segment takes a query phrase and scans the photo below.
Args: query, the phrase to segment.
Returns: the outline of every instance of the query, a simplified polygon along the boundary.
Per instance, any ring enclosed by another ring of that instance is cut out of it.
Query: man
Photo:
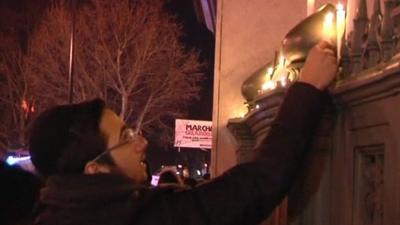
[[[59,106],[43,113],[35,122],[31,131],[30,144],[32,160],[38,171],[48,177],[46,187],[42,190],[37,224],[69,225],[134,224],[213,224],[217,225],[234,224],[257,224],[269,216],[272,211],[284,197],[289,190],[299,170],[306,151],[306,146],[318,121],[324,97],[324,91],[335,77],[337,70],[336,58],[331,46],[326,42],[322,41],[311,50],[299,80],[290,87],[284,101],[268,135],[258,149],[258,156],[251,162],[239,165],[231,169],[221,176],[190,190],[178,191],[171,189],[150,188],[141,184],[147,180],[146,169],[143,162],[147,145],[147,140],[130,128],[112,111],[105,107],[101,99],[74,105]]]

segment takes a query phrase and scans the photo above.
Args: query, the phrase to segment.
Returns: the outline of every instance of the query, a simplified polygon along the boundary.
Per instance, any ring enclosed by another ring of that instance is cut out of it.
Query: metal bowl
[[[322,39],[323,35],[322,31],[325,18],[328,12],[336,13],[336,7],[331,4],[327,4],[323,6],[315,13],[306,18],[298,24],[291,30],[287,34],[282,42],[282,48],[283,54],[287,60],[288,60],[292,63],[304,62],[307,56],[310,49]]]
[[[273,67],[274,67],[273,63],[267,63],[267,64],[263,66],[255,72],[248,78],[246,79],[242,85],[242,95],[246,100],[248,102],[252,101],[256,96],[260,94],[258,91],[262,89],[262,85],[263,85],[267,78],[267,76],[266,76],[268,68]]]

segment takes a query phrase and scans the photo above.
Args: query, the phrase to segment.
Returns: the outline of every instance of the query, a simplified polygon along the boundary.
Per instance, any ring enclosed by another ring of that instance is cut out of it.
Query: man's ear
[[[92,175],[93,174],[106,173],[110,173],[111,172],[110,168],[106,165],[97,163],[98,162],[92,161],[90,161],[86,163],[84,170],[84,174]]]

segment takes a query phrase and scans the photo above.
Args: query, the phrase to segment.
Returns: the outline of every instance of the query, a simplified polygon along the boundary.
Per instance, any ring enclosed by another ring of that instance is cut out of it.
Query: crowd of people
[[[221,175],[202,184],[189,183],[185,185],[176,174],[167,172],[160,177],[160,184],[176,184],[154,187],[148,186],[149,176],[145,158],[148,140],[133,128],[131,128],[99,99],[75,104],[57,106],[44,112],[35,120],[30,133],[29,146],[32,161],[40,178],[16,168],[9,168],[2,164],[1,173],[2,200],[2,219],[1,224],[13,225],[22,224],[28,221],[38,225],[76,225],[181,224],[213,224],[217,225],[240,224],[257,224],[267,218],[289,191],[301,168],[302,162],[308,151],[307,145],[311,140],[327,95],[326,89],[337,74],[337,62],[333,48],[328,42],[321,41],[310,52],[298,80],[289,87],[284,100],[268,134],[256,150],[257,156],[250,162],[235,166]],[[4,187],[10,187],[5,192]]]

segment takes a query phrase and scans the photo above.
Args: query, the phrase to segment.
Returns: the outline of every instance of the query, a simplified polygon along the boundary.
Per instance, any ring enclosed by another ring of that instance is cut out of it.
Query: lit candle
[[[277,83],[275,81],[271,81],[270,85],[272,90],[273,90],[277,87]]]
[[[284,56],[282,55],[281,54],[279,61],[279,67],[284,68],[285,66],[286,60]]]
[[[265,91],[270,90],[274,90],[276,87],[277,86],[275,81],[271,80],[270,80],[266,82],[262,85],[262,90]]]
[[[281,78],[280,82],[282,87],[285,87],[287,83],[287,79],[285,75],[284,77]]]
[[[233,110],[233,115],[231,116],[238,118],[242,118],[246,117],[246,116],[248,112],[248,105],[246,104],[242,104],[244,105],[240,105],[234,108],[236,109]]]
[[[315,0],[307,0],[307,16],[308,16],[314,13]]]
[[[338,61],[340,61],[341,53],[341,49],[343,36],[345,32],[346,14],[346,13],[342,4],[340,2],[337,7],[336,18],[336,31],[337,39],[337,57]]]
[[[335,33],[334,18],[334,13],[330,12],[328,12],[325,16],[325,17],[323,25],[323,39],[330,42],[331,44],[334,40],[335,36],[336,31]]]
[[[273,67],[269,67],[267,70],[266,75],[266,79],[269,80],[271,79],[274,73],[274,68]]]
[[[263,83],[262,88],[263,91],[265,91],[269,90],[269,85],[270,87],[269,82],[268,80],[267,82]]]

